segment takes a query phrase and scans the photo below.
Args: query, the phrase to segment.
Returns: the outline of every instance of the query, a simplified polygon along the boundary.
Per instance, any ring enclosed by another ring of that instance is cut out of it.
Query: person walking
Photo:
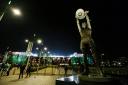
[[[65,72],[65,76],[67,76],[68,66],[66,64],[64,67]]]
[[[20,69],[19,80],[21,76],[23,79],[23,75],[24,71],[26,65],[25,64],[21,64],[20,67]]]
[[[0,73],[2,73],[0,75],[1,77],[5,75],[6,71],[6,63],[2,63],[1,69]]]
[[[27,75],[26,77],[30,76],[29,77],[31,76],[31,64],[29,62],[28,67],[26,71]]]
[[[10,71],[12,68],[11,64],[7,63],[7,76],[9,76]]]

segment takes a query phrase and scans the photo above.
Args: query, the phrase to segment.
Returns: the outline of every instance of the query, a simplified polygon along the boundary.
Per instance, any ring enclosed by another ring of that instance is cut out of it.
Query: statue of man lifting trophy
[[[113,81],[112,77],[110,77],[102,75],[102,70],[100,69],[98,63],[99,65],[99,63],[96,53],[94,42],[92,38],[92,30],[88,14],[89,12],[90,11],[85,11],[82,9],[78,9],[76,12],[75,19],[76,17],[77,26],[81,37],[80,48],[83,54],[84,58],[84,64],[81,64],[80,62],[80,71],[82,72],[79,72],[83,75],[77,75],[77,76],[75,75],[68,77],[70,79],[72,77],[73,77],[73,81],[69,81],[69,79],[67,83],[67,79],[66,81],[67,77],[64,77],[64,78],[62,82],[62,78],[56,80],[56,85],[58,85],[62,84],[63,81],[63,83],[65,85],[70,84],[77,85],[75,84],[80,85],[95,85],[93,84],[100,85],[98,84],[102,85],[106,84],[107,85],[111,84],[112,81],[113,83],[112,79]],[[87,59],[89,56],[93,56],[94,61],[96,61],[95,64],[96,62],[95,67],[96,65],[94,72],[95,70],[94,74],[94,76],[92,72],[90,72],[88,61]],[[75,82],[76,84],[73,83]]]
[[[80,48],[84,56],[84,64],[85,62],[84,66],[84,70],[83,75],[88,75],[89,74],[89,70],[87,56],[92,55],[93,55],[94,59],[95,57],[93,52],[92,54],[92,50],[94,43],[94,42],[91,35],[92,31],[92,30],[88,14],[89,12],[90,11],[85,11],[82,9],[78,9],[76,12],[75,19],[76,17],[77,26],[81,37]]]

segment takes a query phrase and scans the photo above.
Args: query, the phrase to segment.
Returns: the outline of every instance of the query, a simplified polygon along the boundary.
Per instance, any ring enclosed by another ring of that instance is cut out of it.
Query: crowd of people
[[[5,75],[9,76],[9,73],[12,67],[11,64],[7,63],[1,63],[0,68],[0,77]]]
[[[33,60],[29,60],[31,61],[30,62],[27,66],[26,63],[13,64],[12,62],[12,64],[7,62],[8,63],[2,63],[0,66],[0,74],[1,78],[3,76],[9,76],[10,72],[11,69],[12,71],[12,68],[18,68],[20,72],[19,71],[19,75],[18,79],[24,78],[23,77],[26,72],[26,77],[30,77],[31,76],[31,72],[32,72],[34,68],[36,70],[34,70],[35,72],[38,67],[37,63],[38,64],[39,64],[40,67],[41,66],[47,65],[46,66],[48,65],[44,64],[44,59],[43,58],[39,61],[42,61],[40,63],[40,65],[39,62],[34,63],[32,62]],[[54,65],[59,67],[60,69],[60,67],[64,69],[64,75],[67,75],[67,72],[69,69],[75,71],[73,72],[77,72],[78,71],[78,67],[81,67],[81,68],[79,69],[81,73],[83,71],[82,66],[83,65],[80,66],[80,61],[76,61],[78,62],[74,65],[73,66],[72,59],[67,57],[68,58],[52,58],[50,59],[52,60],[48,59],[49,60],[45,59],[45,63],[48,63],[50,61],[51,62],[50,65]],[[75,60],[80,60],[78,59],[77,59]],[[14,72],[13,72],[14,74],[16,73]],[[34,58],[34,62],[35,60]]]
[[[1,63],[0,66],[0,77],[5,76],[9,76],[10,72],[13,67],[15,67],[15,65],[13,64],[5,63]],[[30,77],[31,75],[31,64],[29,63],[26,69],[26,64],[21,64],[17,65],[17,69],[18,67],[20,69],[19,78],[18,79],[24,78],[23,77],[24,73],[26,73],[26,77]]]
[[[26,69],[26,64],[20,64],[19,67],[20,69],[19,80],[22,76],[22,79],[25,71],[27,75],[26,76],[26,77],[30,77],[31,73],[31,64],[29,63]]]

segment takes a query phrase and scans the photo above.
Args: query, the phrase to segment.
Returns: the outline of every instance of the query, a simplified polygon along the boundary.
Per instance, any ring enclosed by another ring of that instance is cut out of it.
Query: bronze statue
[[[91,33],[92,35],[92,30],[89,17],[88,15],[89,11],[85,11],[82,9],[78,9],[76,12],[76,16],[75,14],[78,29],[81,37],[80,48],[84,56],[84,60],[85,64],[84,66],[84,70],[83,74],[89,75],[87,74],[89,74],[89,70],[87,57],[90,55],[94,55],[92,56],[95,57],[94,53],[95,55],[94,49],[92,52],[92,50],[94,43],[93,38],[92,40],[92,36]]]

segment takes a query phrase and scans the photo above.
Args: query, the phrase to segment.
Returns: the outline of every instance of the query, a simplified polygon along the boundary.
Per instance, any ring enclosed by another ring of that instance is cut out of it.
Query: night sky
[[[75,17],[75,11],[79,8],[81,8],[86,9],[90,11],[89,16],[90,16],[93,34],[92,34],[96,44],[97,50],[102,53],[104,53],[109,56],[127,56],[128,54],[127,50],[128,46],[128,42],[127,38],[128,34],[128,28],[127,21],[128,23],[127,3],[120,0],[67,0],[13,0],[11,6],[16,7],[18,7],[22,12],[22,16],[20,17],[15,17],[9,9],[7,10],[5,15],[0,23],[0,52],[4,52],[9,45],[10,49],[8,50],[17,51],[25,51],[27,45],[24,43],[24,39],[29,38],[35,33],[40,37],[44,39],[44,46],[47,46],[49,50],[53,53],[61,54],[66,55],[70,54],[74,52],[80,52],[79,44],[80,42],[80,36],[77,27]],[[4,1],[0,0],[0,12],[1,14],[4,8],[7,3],[7,1],[3,0]]]

